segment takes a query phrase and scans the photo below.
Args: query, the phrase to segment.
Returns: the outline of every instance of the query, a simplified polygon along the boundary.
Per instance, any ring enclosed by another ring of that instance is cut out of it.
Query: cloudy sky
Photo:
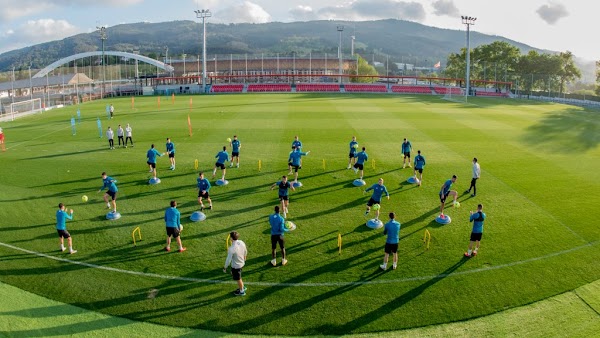
[[[285,22],[321,19],[330,20],[371,20],[391,18],[409,20],[436,27],[465,30],[459,15],[477,16],[476,25],[471,29],[484,33],[504,36],[539,48],[561,51],[570,50],[577,56],[592,60],[600,60],[600,49],[595,43],[591,25],[597,17],[593,2],[581,0],[432,0],[415,1],[411,0],[180,0],[174,1],[142,0],[0,0],[0,53],[43,42],[60,39],[79,33],[93,31],[97,25],[111,26],[119,24],[145,21],[158,22],[177,20],[196,20],[194,9],[210,9],[213,15],[209,22],[230,23],[250,22],[261,23],[274,21]],[[360,41],[360,32],[355,33]]]

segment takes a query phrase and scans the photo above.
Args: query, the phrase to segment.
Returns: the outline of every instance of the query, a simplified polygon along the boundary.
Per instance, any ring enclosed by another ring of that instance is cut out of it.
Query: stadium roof
[[[57,75],[41,78],[23,79],[14,81],[0,82],[0,92],[5,91],[10,91],[14,88],[15,90],[33,87],[37,88],[41,87],[52,86],[66,85],[87,84],[95,82],[83,73],[70,73],[72,74]]]

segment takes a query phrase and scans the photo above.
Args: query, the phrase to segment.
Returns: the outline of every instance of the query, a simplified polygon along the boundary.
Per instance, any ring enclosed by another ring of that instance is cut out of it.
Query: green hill
[[[298,55],[319,54],[325,53],[336,55],[339,36],[336,28],[339,24],[346,26],[342,36],[344,53],[350,53],[351,36],[355,35],[355,51],[371,59],[372,55],[389,56],[392,61],[424,64],[432,64],[440,60],[444,63],[449,53],[455,53],[465,46],[465,31],[442,29],[407,21],[390,19],[388,20],[353,22],[321,21],[281,23],[277,22],[261,24],[207,24],[207,55],[222,54],[271,54],[290,55],[294,52]],[[157,57],[164,54],[166,46],[170,55],[179,56],[184,52],[189,55],[201,55],[201,35],[202,27],[199,22],[187,20],[157,23],[137,23],[117,25],[107,29],[106,50],[129,51],[140,50],[141,54]],[[63,57],[78,53],[101,50],[101,44],[98,33],[94,32],[69,37],[62,40],[44,43],[0,54],[0,72],[22,67],[40,68]],[[471,35],[472,46],[490,43],[497,40],[506,41],[518,47],[524,53],[535,48],[503,37],[483,34],[473,31]]]

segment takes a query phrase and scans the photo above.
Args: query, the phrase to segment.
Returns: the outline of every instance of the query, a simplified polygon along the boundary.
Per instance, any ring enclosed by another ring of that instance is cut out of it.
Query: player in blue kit
[[[290,164],[294,171],[295,175],[294,179],[294,183],[297,182],[298,176],[298,171],[301,167],[301,161],[302,156],[309,155],[310,151],[306,152],[302,152],[299,148],[295,147],[293,151],[291,152],[289,156],[288,163]],[[290,173],[291,175],[291,170]]]
[[[465,257],[469,257],[476,256],[480,246],[480,242],[482,237],[483,229],[484,222],[486,218],[486,214],[482,210],[483,207],[482,204],[478,204],[477,210],[475,213],[471,211],[470,214],[470,222],[473,222],[473,226],[472,231],[470,237],[470,243],[467,252],[464,253]],[[475,244],[475,248],[473,251],[472,249]]]
[[[355,136],[353,136],[352,139],[349,144],[349,159],[347,169],[351,169],[355,162],[356,162],[356,158],[358,146],[358,143]]]
[[[102,172],[101,177],[104,185],[97,191],[100,192],[105,189],[107,190],[103,197],[106,203],[108,209],[111,207],[111,203],[108,200],[109,196],[111,198],[113,209],[113,213],[116,213],[117,206],[116,205],[116,201],[118,189],[116,185],[117,180],[116,180],[111,177],[107,176],[106,172]]]
[[[68,241],[69,253],[73,254],[77,252],[77,250],[73,250],[72,243],[72,239],[69,233],[66,228],[66,219],[73,220],[73,209],[70,209],[70,213],[67,213],[65,205],[63,203],[59,203],[57,212],[56,213],[56,218],[57,222],[56,227],[60,240],[60,246],[61,252],[64,252],[66,249],[64,245],[64,240],[66,237]]]
[[[197,177],[198,198],[198,202],[201,206],[201,211],[205,210],[204,209],[204,205],[202,201],[203,198],[207,199],[209,203],[209,209],[212,209],[212,202],[210,198],[209,191],[211,187],[209,180],[204,177],[204,173],[200,171],[198,179]]]
[[[297,135],[294,137],[294,141],[292,143],[292,147],[294,147],[300,151],[301,151],[302,147],[302,142],[300,141],[298,136]]]
[[[168,154],[171,165],[169,169],[171,170],[175,170],[176,161],[175,160],[175,146],[173,142],[172,142],[170,138],[167,138],[166,141],[166,153]]]
[[[289,196],[288,189],[296,190],[291,183],[287,180],[287,176],[283,175],[281,180],[273,184],[270,189],[272,190],[276,187],[280,188],[278,192],[279,194],[279,199],[281,203],[281,209],[283,213],[283,217],[287,217],[286,216],[288,212],[289,200]]]
[[[233,135],[233,140],[229,143],[232,148],[232,157],[230,165],[230,167],[234,167],[234,162],[236,162],[236,167],[239,168],[239,154],[241,146],[241,142],[237,139],[237,135]]]
[[[368,156],[366,152],[365,153],[366,148],[362,146],[362,151],[357,154],[356,157],[356,162],[354,165],[354,172],[357,173],[360,169],[360,178],[362,181],[364,174],[364,162],[368,160]]]
[[[147,163],[149,166],[149,172],[154,174],[153,175],[153,176],[155,180],[157,176],[156,167],[156,157],[158,156],[160,157],[164,155],[164,153],[162,154],[157,151],[154,147],[154,144],[151,144],[151,148],[147,151]]]
[[[221,181],[225,181],[226,168],[225,167],[225,162],[229,161],[229,155],[226,150],[226,146],[223,146],[223,150],[218,153],[215,157],[217,160],[215,164],[212,177],[214,178],[216,174],[217,168],[220,168],[222,171],[222,176]]]
[[[408,167],[411,167],[411,162],[410,158],[411,154],[410,153],[412,149],[411,141],[410,143],[405,137],[401,146],[401,152],[403,156],[403,168],[405,168],[407,163],[408,163]]]
[[[419,150],[418,149],[418,154],[414,159],[414,166],[415,164],[414,171],[414,176],[417,177],[417,171],[419,174],[418,180],[419,180],[418,186],[420,187],[422,183],[422,174],[426,163],[425,158],[421,155],[421,151]]]
[[[452,184],[456,182],[457,176],[453,174],[452,178],[447,180],[442,186],[439,193],[440,201],[441,202],[440,211],[441,216],[444,216],[443,212],[446,200],[448,196],[452,196],[454,200],[453,201],[453,205],[457,206],[456,205],[456,200],[458,195],[456,191],[450,189],[452,185]]]
[[[382,270],[386,270],[389,256],[391,252],[393,255],[393,263],[392,267],[394,270],[397,268],[398,256],[397,250],[398,250],[399,237],[399,233],[401,224],[395,220],[395,216],[396,216],[394,212],[390,212],[389,215],[390,220],[384,225],[384,230],[383,234],[387,236],[384,251],[385,253],[383,263],[380,267]]]
[[[389,201],[389,193],[387,189],[383,184],[384,181],[383,178],[380,178],[377,183],[366,189],[365,192],[373,190],[372,196],[367,203],[366,211],[365,216],[370,212],[370,208],[375,204],[380,204],[382,196],[385,193]],[[376,215],[375,219],[379,218],[380,211],[378,208],[376,211]]]
[[[278,243],[282,253],[282,265],[286,265],[287,263],[285,248],[284,234],[285,230],[284,225],[285,221],[284,217],[281,216],[279,212],[280,211],[279,206],[274,206],[274,213],[269,216],[269,221],[271,228],[271,237],[272,257],[271,264],[275,267],[277,263],[276,260],[276,251],[277,245]]]
[[[180,220],[180,213],[177,209],[177,203],[174,199],[170,203],[170,207],[165,210],[165,214],[164,218],[166,226],[166,232],[167,236],[165,249],[168,253],[171,249],[170,247],[171,243],[171,237],[175,238],[177,242],[179,248],[179,252],[183,252],[187,250],[182,244],[180,234],[182,228]]]
[[[290,157],[292,153],[293,152],[297,149],[299,151],[301,151],[302,146],[302,142],[299,140],[298,136],[295,136],[291,146],[292,150],[290,153]],[[292,175],[293,171],[292,164],[291,160],[288,160],[288,167],[289,171],[288,175]],[[300,166],[299,164],[300,168],[302,164],[302,161],[300,161]]]

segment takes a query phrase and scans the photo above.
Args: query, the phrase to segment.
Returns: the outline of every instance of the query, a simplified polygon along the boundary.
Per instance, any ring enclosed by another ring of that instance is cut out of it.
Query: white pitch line
[[[500,265],[481,268],[465,271],[425,276],[419,276],[399,279],[368,281],[338,282],[320,282],[310,283],[302,282],[298,283],[276,282],[243,282],[249,285],[283,287],[331,287],[361,285],[370,285],[400,283],[407,282],[446,278],[444,277],[467,275],[482,272],[490,271],[524,264],[542,260],[573,252],[590,247],[600,243],[600,241],[594,241],[581,246],[545,255],[524,260]],[[0,246],[42,257],[54,260],[97,269],[139,276],[163,279],[212,284],[235,284],[235,281],[230,281],[185,277],[165,275],[120,269],[72,260],[37,252],[0,242]]]
[[[9,150],[17,147],[21,145],[47,136],[52,134],[63,130],[71,126],[67,126],[67,127],[60,128],[48,133],[42,135],[25,141],[18,143],[10,147],[5,148],[8,150]]]

